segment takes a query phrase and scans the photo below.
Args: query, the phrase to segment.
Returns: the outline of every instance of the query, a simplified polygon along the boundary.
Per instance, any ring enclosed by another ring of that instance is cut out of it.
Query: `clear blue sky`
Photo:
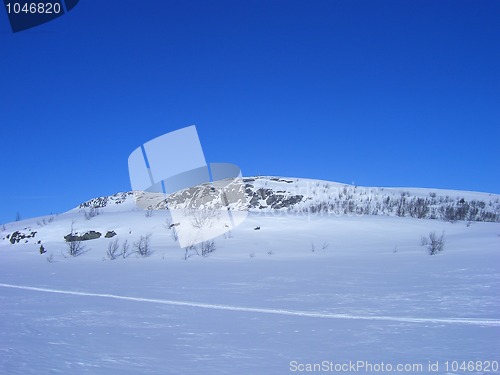
[[[362,185],[450,188],[500,193],[500,0],[446,1],[224,0],[145,0],[82,0],[70,13],[44,25],[16,34],[11,33],[4,8],[0,9],[0,115],[2,175],[0,201],[0,222],[13,221],[18,211],[23,218],[65,211],[88,199],[130,189],[127,166],[128,154],[142,143],[170,131],[196,123],[207,160],[238,163],[245,175],[261,174],[316,178]]]

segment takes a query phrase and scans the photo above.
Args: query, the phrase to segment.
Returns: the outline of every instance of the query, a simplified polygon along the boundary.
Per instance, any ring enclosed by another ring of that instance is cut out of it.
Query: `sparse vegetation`
[[[420,245],[426,247],[428,251],[429,255],[435,255],[440,252],[444,250],[444,243],[445,245],[444,237],[444,232],[439,236],[434,232],[430,232],[428,237],[422,236],[421,238]]]
[[[149,233],[145,235],[141,235],[138,241],[133,244],[135,251],[139,256],[144,257],[149,257],[152,253],[151,247],[150,244],[151,233]]]
[[[197,248],[195,245],[191,245],[184,248],[185,252],[184,255],[184,260],[186,260],[195,255],[199,255]]]
[[[85,219],[87,220],[91,220],[92,218],[97,216],[100,215],[100,210],[96,207],[90,207],[89,211],[88,211],[85,209],[83,210]]]
[[[451,222],[462,221],[473,222],[477,221],[484,222],[500,222],[500,203],[493,199],[489,201],[473,200],[468,201],[462,197],[454,197],[439,195],[431,191],[427,197],[419,197],[413,196],[407,191],[403,191],[398,194],[394,192],[387,192],[383,194],[375,194],[370,190],[362,189],[351,186],[346,186],[335,194],[329,189],[329,200],[311,199],[307,205],[303,205],[299,208],[295,208],[290,212],[320,215],[324,214],[343,215],[381,215],[445,220]],[[262,199],[267,197],[262,195]]]
[[[119,251],[119,243],[118,239],[115,239],[108,244],[107,253],[106,252],[108,259],[113,260],[114,260],[120,255],[118,251]]]
[[[191,224],[195,229],[209,228],[219,219],[220,215],[219,211],[213,208],[206,208],[202,209],[192,209],[188,211],[188,214],[191,218]]]
[[[201,250],[201,254],[203,257],[207,257],[208,255],[216,250],[215,242],[213,241],[205,241],[200,244]]]
[[[172,221],[170,217],[166,219],[164,226],[167,230],[171,232],[171,236],[175,243],[176,242],[178,241],[178,234],[176,229],[176,225],[177,227],[178,223],[172,223]]]
[[[130,255],[129,251],[130,245],[128,244],[128,240],[125,240],[123,244],[122,245],[122,249],[121,254],[122,258],[126,258]]]
[[[321,247],[321,250],[326,250],[324,249],[328,248],[329,244],[328,242],[324,242]],[[316,252],[316,247],[313,241],[311,241],[311,252]]]
[[[175,243],[176,242],[178,241],[178,235],[177,231],[175,227],[172,227],[171,230],[171,236]]]
[[[69,256],[75,257],[79,256],[86,252],[86,249],[81,240],[77,239],[72,239],[76,237],[76,235],[74,229],[74,225],[75,221],[72,221],[70,235],[65,237],[67,246],[67,251]]]
[[[68,251],[68,255],[75,257],[79,256],[86,252],[86,248],[82,243],[82,241],[76,240],[78,241],[73,241],[67,242]]]

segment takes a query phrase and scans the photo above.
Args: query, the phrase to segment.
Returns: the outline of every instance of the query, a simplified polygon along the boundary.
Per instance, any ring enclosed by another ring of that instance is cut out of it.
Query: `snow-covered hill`
[[[487,193],[450,190],[417,188],[389,188],[363,187],[318,180],[259,176],[260,177],[244,178],[247,206],[252,211],[285,211],[289,213],[324,214],[347,215],[351,214],[366,215],[380,215],[438,219],[450,221],[460,220],[500,222],[500,195]],[[92,199],[79,205],[78,209],[103,208],[118,210],[129,210],[135,205],[133,192],[125,192],[106,197]],[[164,202],[151,208],[162,209],[166,206]],[[175,207],[189,204],[189,200],[182,199],[183,203]],[[183,196],[181,191],[178,195]]]
[[[360,216],[382,216],[411,217],[421,219],[443,220],[449,222],[462,221],[469,225],[473,221],[500,222],[500,196],[495,194],[449,190],[414,188],[384,188],[362,187],[318,180],[274,177],[251,177],[243,179],[245,192],[247,199],[232,205],[232,209],[248,209],[253,215],[271,214],[275,216],[284,215],[300,216],[309,218],[327,216],[339,217]],[[40,218],[4,225],[2,240],[15,244],[23,243],[40,245],[48,241],[53,242],[63,241],[70,236],[83,236],[84,240],[100,238],[111,238],[113,233],[119,237],[153,223],[150,228],[141,231],[162,233],[170,224],[166,210],[167,204],[165,200],[157,200],[150,211],[145,211],[136,205],[137,192],[124,192],[92,199],[65,213],[55,216]],[[178,209],[190,207],[192,200],[190,191],[181,191],[169,197],[168,207]],[[209,194],[220,194],[216,189],[208,190]],[[145,216],[157,217],[144,222]]]
[[[475,374],[499,373],[500,333],[500,226],[498,222],[499,196],[494,194],[428,189],[366,188],[321,181],[291,178],[259,177],[245,179],[249,216],[240,226],[214,240],[212,251],[203,254],[200,246],[184,250],[178,246],[167,210],[138,210],[131,192],[93,199],[65,213],[6,224],[1,230],[0,251],[0,374],[251,374],[312,373],[305,369],[322,368],[325,373],[348,373],[345,366],[354,361],[357,373],[469,374],[470,362]],[[63,238],[69,234],[87,237],[77,257],[69,254],[70,244]],[[444,249],[435,256],[429,256],[430,235],[443,236]],[[147,241],[150,251],[143,257],[137,249]],[[109,253],[117,245],[114,259]],[[40,255],[40,245],[47,251]]]

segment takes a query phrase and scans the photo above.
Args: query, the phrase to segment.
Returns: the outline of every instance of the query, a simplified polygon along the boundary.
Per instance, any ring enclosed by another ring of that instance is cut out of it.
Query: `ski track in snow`
[[[354,320],[387,321],[413,323],[442,324],[457,324],[468,325],[491,326],[500,327],[500,320],[496,319],[455,318],[423,318],[409,317],[356,315],[350,314],[339,314],[309,311],[290,310],[284,309],[261,308],[194,302],[174,300],[156,299],[125,296],[109,294],[83,292],[53,289],[0,283],[0,287],[17,289],[40,292],[79,296],[106,298],[130,301],[152,303],[176,306],[180,306],[220,310],[269,314],[318,318]]]

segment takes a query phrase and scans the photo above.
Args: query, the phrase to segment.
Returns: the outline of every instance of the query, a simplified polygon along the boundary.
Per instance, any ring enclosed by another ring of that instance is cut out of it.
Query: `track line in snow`
[[[318,318],[353,320],[388,321],[412,323],[443,324],[457,324],[468,325],[491,326],[500,326],[500,319],[455,318],[427,318],[384,316],[356,315],[352,314],[339,314],[319,312],[282,309],[248,307],[218,304],[213,304],[175,300],[144,298],[110,294],[83,292],[53,289],[9,284],[0,283],[0,287],[17,289],[40,292],[78,296],[105,298],[121,300],[169,305],[209,309],[269,314]]]

